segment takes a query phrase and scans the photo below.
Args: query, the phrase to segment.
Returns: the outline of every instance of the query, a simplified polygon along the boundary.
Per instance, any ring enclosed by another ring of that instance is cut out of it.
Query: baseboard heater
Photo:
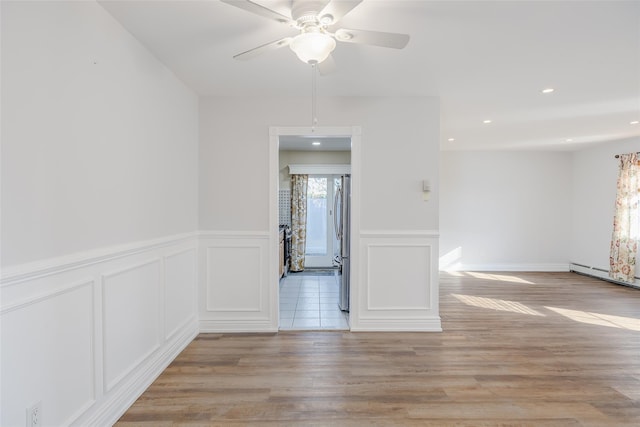
[[[609,270],[577,263],[571,262],[569,267],[570,271],[575,273],[580,274],[591,277],[600,279],[615,284],[633,288],[640,289],[640,277],[636,276],[634,278],[636,282],[632,284],[611,279],[608,275],[609,274]]]

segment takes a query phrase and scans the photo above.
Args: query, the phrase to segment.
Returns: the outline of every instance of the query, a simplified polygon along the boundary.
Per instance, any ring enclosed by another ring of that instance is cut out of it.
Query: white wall
[[[341,98],[320,99],[320,126],[362,126],[363,132],[363,218],[362,229],[438,229],[438,191],[433,192],[430,202],[426,203],[422,200],[422,179],[429,179],[434,189],[438,188],[439,126],[439,110],[437,98],[413,97],[347,97]],[[200,228],[204,230],[268,230],[268,138],[269,126],[307,126],[311,104],[309,98],[207,97],[200,101]]]
[[[440,268],[445,269],[476,270],[534,270],[551,271],[568,269],[571,228],[572,192],[572,156],[568,152],[441,152]]]
[[[288,165],[291,164],[350,164],[350,151],[306,151],[287,150],[279,152],[279,189],[290,189],[291,185],[289,170]]]
[[[2,2],[2,269],[0,314],[2,339],[1,358],[1,426],[25,425],[25,409],[38,401],[42,402],[42,425],[110,425],[197,333],[196,309],[198,97],[179,81],[95,2]]]
[[[609,269],[609,252],[613,225],[618,169],[618,160],[613,156],[630,152],[640,151],[640,137],[621,141],[614,141],[577,152],[573,154],[573,174],[570,262],[605,270],[605,277]],[[636,276],[640,278],[640,262],[636,266]],[[597,275],[603,272],[583,270],[588,273]]]
[[[364,247],[354,249],[363,252],[362,271],[363,283],[355,284],[361,291],[362,318],[355,320],[360,328],[404,328],[403,321],[412,316],[419,328],[430,322],[439,328],[437,301],[431,292],[437,292],[437,277],[433,279],[430,256],[435,255],[437,269],[439,118],[439,104],[436,98],[412,97],[344,97],[320,99],[320,126],[361,126],[362,134],[360,183],[361,209],[360,226]],[[234,243],[239,256],[229,261],[228,268],[238,271],[246,265],[259,265],[265,258],[270,264],[268,249],[271,244],[269,216],[269,126],[307,126],[311,104],[309,98],[269,97],[209,98],[200,99],[200,228],[207,231],[209,239],[201,247],[202,252]],[[201,300],[200,310],[201,326],[206,330],[226,330],[234,322],[253,330],[259,326],[270,331],[277,327],[277,315],[268,304],[254,299],[257,292],[263,301],[269,301],[277,290],[270,288],[271,278],[257,271],[239,283],[217,274],[207,275],[213,268],[202,267],[200,298],[209,302],[208,308]],[[407,265],[406,284],[401,284],[402,291],[386,299],[393,291],[389,284],[376,281],[378,269],[389,269],[391,265],[401,265],[405,256],[422,259],[427,266]],[[252,288],[249,294],[228,303],[237,310],[218,311],[208,295],[226,295],[237,287],[249,290],[249,282],[260,276],[261,286]],[[422,200],[422,182],[430,179],[433,192],[429,203]],[[384,253],[385,263],[370,264],[372,258]],[[380,301],[391,301],[392,306],[378,305]],[[266,246],[261,243],[264,238],[270,240]],[[408,236],[419,241],[407,242]],[[274,175],[278,174],[276,157]]]
[[[2,2],[2,265],[6,267],[102,247],[193,231],[197,226],[197,96],[178,80],[97,4],[87,2]]]

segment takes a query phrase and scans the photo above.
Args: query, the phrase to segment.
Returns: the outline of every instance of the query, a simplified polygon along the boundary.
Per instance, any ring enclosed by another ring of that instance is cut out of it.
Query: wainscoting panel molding
[[[438,300],[438,235],[436,231],[379,230],[361,232],[360,237],[359,257],[360,263],[359,278],[360,282],[351,292],[352,301],[351,330],[356,331],[441,331]]]
[[[0,281],[0,317],[2,341],[1,356],[2,385],[0,425],[26,425],[26,408],[37,402],[42,402],[42,425],[112,425],[175,357],[198,333],[196,302],[197,278],[197,233],[188,233],[92,251],[13,267],[5,270]]]
[[[258,232],[254,233],[221,231],[208,231],[201,234],[200,251],[200,292],[199,315],[201,332],[271,332],[277,330],[277,319],[272,319],[271,292],[269,288],[271,271],[269,263],[269,232]]]
[[[431,274],[430,270],[431,250],[431,244],[369,244],[367,258],[368,262],[367,281],[367,311],[398,310],[428,310],[432,309],[429,288]],[[389,264],[393,259],[400,259],[400,263]],[[383,266],[396,265],[394,270]],[[423,280],[421,284],[416,281]]]
[[[207,311],[220,312],[261,312],[262,295],[261,258],[262,252],[259,244],[248,246],[240,246],[232,244],[223,246],[207,247],[206,257],[207,267],[207,284],[206,305]]]
[[[170,339],[176,335],[187,323],[192,322],[197,311],[197,248],[194,247],[169,254],[164,257],[164,265],[165,295],[164,299],[165,323],[164,327],[165,335],[165,339]]]
[[[94,281],[85,281],[67,287],[62,291],[54,292],[2,311],[2,418],[0,425],[25,426],[25,410],[35,402],[42,401],[49,425],[68,425],[78,412],[92,405],[96,399],[94,385],[94,348],[92,339],[94,316],[93,297]]]
[[[103,349],[104,377],[104,391],[108,392],[121,380],[129,374],[149,356],[160,348],[160,331],[161,325],[158,321],[160,300],[160,259],[153,259],[137,265],[130,266],[121,271],[107,273],[102,277]]]

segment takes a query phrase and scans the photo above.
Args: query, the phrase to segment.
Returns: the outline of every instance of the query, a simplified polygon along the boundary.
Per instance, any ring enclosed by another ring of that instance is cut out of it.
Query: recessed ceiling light
[[[448,142],[453,142],[456,140],[454,138],[450,138],[449,137]]]
[[[566,137],[565,142],[573,142],[573,139],[569,138],[567,138]]]
[[[640,121],[636,120],[630,122],[631,125],[635,125],[640,123]]]
[[[541,93],[546,94],[554,92],[554,89],[553,88],[546,88],[541,91],[543,92]]]
[[[488,120],[484,120],[483,122],[484,124],[488,124],[492,123],[492,120],[486,119]]]
[[[317,141],[316,141],[312,142],[313,147],[314,146],[318,146],[321,145],[321,142]]]

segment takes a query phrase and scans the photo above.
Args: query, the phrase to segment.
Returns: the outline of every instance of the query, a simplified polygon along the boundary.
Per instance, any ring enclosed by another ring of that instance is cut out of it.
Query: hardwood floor
[[[463,273],[441,275],[441,311],[444,333],[283,332],[273,335],[243,335],[203,334],[190,344],[116,424],[120,426],[226,426],[233,425],[370,426],[408,425],[435,426],[640,426],[640,291],[569,273]]]

